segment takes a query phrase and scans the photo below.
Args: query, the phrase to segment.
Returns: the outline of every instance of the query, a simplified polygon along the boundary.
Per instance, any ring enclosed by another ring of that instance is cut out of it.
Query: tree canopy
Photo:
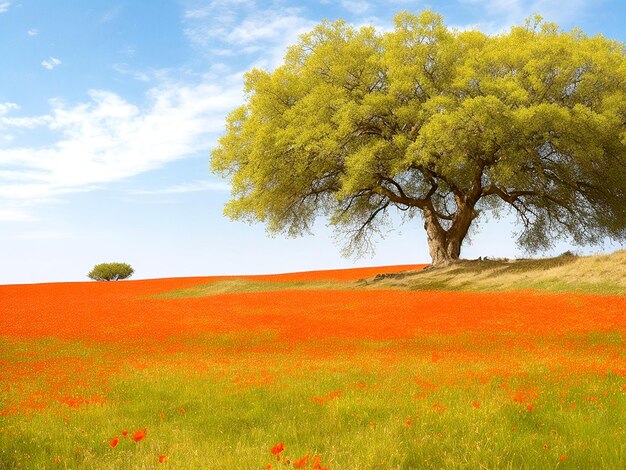
[[[605,239],[626,240],[626,64],[624,44],[599,36],[589,37],[579,30],[566,31],[535,16],[504,34],[490,36],[478,31],[459,31],[446,27],[441,16],[428,10],[417,16],[403,11],[395,17],[395,30],[380,33],[372,27],[355,28],[343,21],[323,22],[288,50],[283,64],[271,72],[253,68],[245,77],[246,102],[228,116],[226,132],[212,153],[211,168],[232,181],[232,197],[224,211],[230,218],[266,222],[269,231],[297,235],[309,231],[317,215],[329,216],[330,223],[347,236],[347,252],[371,247],[371,236],[381,231],[393,208],[402,211],[408,218],[421,217],[426,230],[433,264],[445,264],[458,258],[467,232],[481,214],[497,214],[507,208],[517,215],[521,228],[517,243],[531,251],[549,248],[557,239],[568,238],[578,245],[599,243]]]
[[[134,269],[127,263],[119,263],[116,262],[112,263],[103,263],[95,265],[93,269],[88,273],[88,277],[93,280],[100,281],[114,281],[126,279],[134,273]]]

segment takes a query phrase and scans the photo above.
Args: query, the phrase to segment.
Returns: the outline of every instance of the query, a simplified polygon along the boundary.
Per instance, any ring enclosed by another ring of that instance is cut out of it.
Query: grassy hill
[[[439,268],[428,268],[418,271],[379,275],[359,282],[361,287],[371,289],[443,290],[464,291],[504,291],[530,289],[565,292],[574,292],[617,295],[626,295],[626,250],[621,250],[608,255],[578,256],[567,253],[558,257],[541,259],[499,260],[463,260],[450,266]]]
[[[248,292],[266,292],[290,290],[346,290],[369,289],[436,290],[463,291],[506,291],[532,289],[549,291],[589,293],[612,295],[626,295],[626,249],[607,255],[581,256],[566,254],[554,258],[509,260],[462,260],[450,266],[439,268],[416,266],[415,270],[392,272],[388,268],[380,267],[382,274],[370,275],[377,271],[371,268],[363,273],[371,276],[360,280],[350,279],[324,279],[323,270],[316,280],[279,276],[245,276],[218,280],[162,294],[159,298],[176,298],[197,297]]]

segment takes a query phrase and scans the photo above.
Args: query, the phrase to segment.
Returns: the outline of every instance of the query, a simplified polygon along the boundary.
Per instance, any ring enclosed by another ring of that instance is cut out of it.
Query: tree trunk
[[[461,205],[455,216],[450,228],[446,230],[442,227],[434,212],[428,209],[424,210],[424,227],[427,233],[427,237],[429,248],[429,252],[432,259],[432,266],[445,266],[450,264],[459,259],[461,250],[462,243],[465,237],[475,215],[473,208],[465,205]]]
[[[449,237],[447,232],[441,228],[441,230],[433,229],[433,225],[426,222],[425,227],[427,232],[429,251],[432,261],[432,266],[446,266],[459,259],[461,248],[461,240],[457,240],[453,237]]]

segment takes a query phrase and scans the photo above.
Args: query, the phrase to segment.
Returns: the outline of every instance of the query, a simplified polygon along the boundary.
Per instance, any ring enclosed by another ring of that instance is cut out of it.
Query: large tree
[[[624,44],[599,36],[589,37],[579,30],[565,32],[535,16],[504,34],[489,36],[477,31],[459,31],[445,27],[441,16],[428,11],[417,16],[404,12],[395,17],[395,30],[381,33],[370,27],[356,28],[342,21],[322,23],[288,50],[283,64],[272,72],[255,69],[245,74],[246,103],[228,115],[227,130],[212,153],[212,170],[231,179],[233,197],[224,210],[230,218],[266,222],[269,231],[297,235],[309,230],[316,215],[326,215],[341,232],[348,235],[348,249],[366,247],[394,208],[423,219],[433,265],[443,265],[459,258],[463,240],[479,215],[508,208],[520,218],[519,244],[531,251],[548,248],[555,240],[566,237],[578,244],[594,244],[607,238],[626,240],[626,64]]]

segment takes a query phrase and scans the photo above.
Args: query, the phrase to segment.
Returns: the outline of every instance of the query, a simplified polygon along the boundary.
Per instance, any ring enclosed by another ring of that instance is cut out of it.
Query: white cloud
[[[341,3],[342,7],[347,10],[354,14],[358,15],[362,14],[366,12],[370,9],[371,5],[367,1],[361,0],[342,0]]]
[[[142,195],[182,194],[183,193],[207,191],[226,191],[230,190],[230,186],[226,183],[222,182],[210,181],[199,181],[181,184],[159,189],[149,190],[135,190],[131,191],[131,194]]]
[[[248,65],[273,68],[281,62],[287,47],[295,42],[299,35],[312,29],[317,23],[302,16],[300,8],[286,8],[278,1],[265,3],[265,8],[259,8],[252,0],[217,0],[201,6],[187,9],[183,16],[185,33],[189,40],[203,51],[215,56],[227,58],[231,57],[241,60],[242,54],[254,54],[255,63]]]
[[[46,116],[14,117],[4,117],[0,112],[0,129],[3,127],[12,127],[32,129],[46,124],[50,122],[51,120],[50,116]]]
[[[261,48],[260,42],[275,41],[283,37],[284,33],[300,29],[303,24],[309,24],[305,19],[293,14],[268,17],[264,15],[255,15],[247,18],[234,28],[225,36],[225,42],[236,45],[244,45],[259,44],[258,48]]]
[[[9,7],[11,3],[9,2],[0,2],[0,14],[5,12],[8,11]]]
[[[8,114],[12,111],[21,109],[18,104],[9,102],[0,103],[0,143],[10,143],[15,139],[15,135],[6,131],[10,128],[16,129],[14,128],[32,129],[38,126],[45,124],[49,119],[45,116],[17,117],[8,117]]]
[[[35,199],[42,201],[67,193],[92,190],[103,185],[161,167],[169,162],[191,156],[199,152],[207,152],[214,143],[215,137],[223,128],[225,114],[242,102],[242,89],[241,76],[223,78],[219,86],[206,76],[200,84],[191,85],[165,81],[146,93],[148,104],[142,108],[125,100],[114,92],[93,90],[89,92],[90,100],[82,104],[68,105],[58,100],[51,101],[51,112],[45,116],[8,118],[8,124],[19,125],[27,130],[31,124],[45,125],[56,137],[54,142],[44,146],[0,148],[0,206],[6,206],[9,201],[26,203]],[[200,190],[198,186],[182,186],[169,191]],[[16,109],[14,105],[3,103],[4,108]]]
[[[34,28],[27,30],[27,32],[28,36],[33,37],[38,35],[38,29]]]
[[[0,210],[0,223],[5,222],[29,222],[35,220],[27,211],[17,208],[9,208],[2,207]]]
[[[9,113],[11,110],[15,110],[19,109],[19,105],[15,103],[9,102],[3,102],[5,103],[0,103],[0,117],[5,115]]]
[[[41,62],[41,65],[45,68],[49,70],[53,70],[56,67],[62,63],[59,59],[52,57],[50,57],[49,60],[45,60]]]

